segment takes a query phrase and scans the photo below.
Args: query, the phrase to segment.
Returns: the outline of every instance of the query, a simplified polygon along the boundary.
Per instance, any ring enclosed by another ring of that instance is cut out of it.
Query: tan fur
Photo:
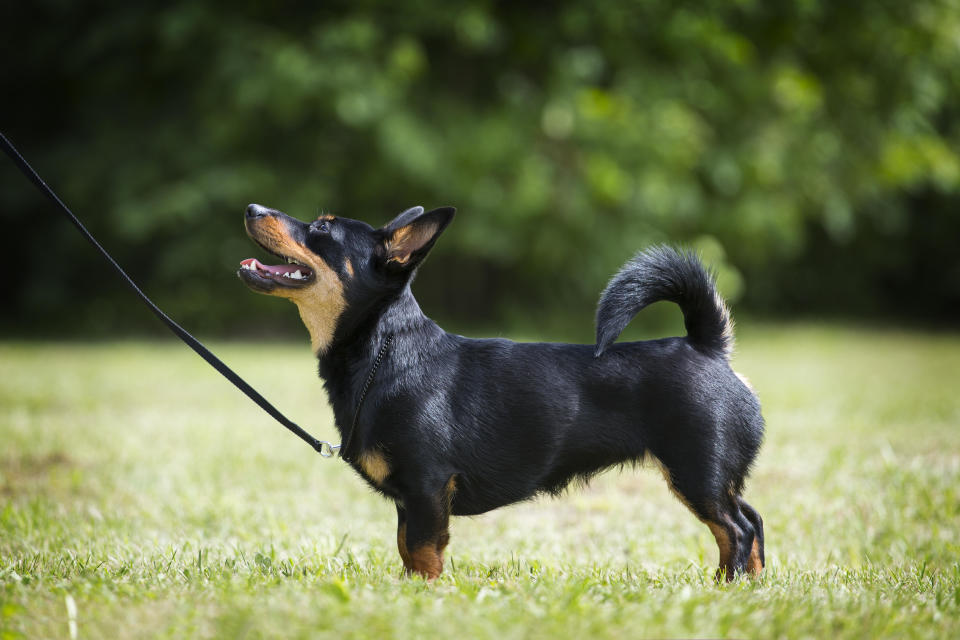
[[[450,512],[453,498],[456,491],[456,475],[449,477],[443,491],[443,497],[445,501],[444,509],[434,534],[434,538],[422,544],[411,552],[406,543],[406,524],[399,525],[397,535],[398,548],[407,574],[417,573],[430,580],[436,579],[443,572],[444,552],[450,540],[448,525]]]
[[[748,571],[754,576],[758,576],[762,571],[764,567],[760,559],[759,546],[758,538],[754,537],[752,548],[747,564]]]
[[[317,254],[290,239],[283,222],[270,216],[258,220],[250,230],[255,239],[272,251],[292,258],[310,267],[314,274],[314,281],[305,286],[296,288],[278,287],[269,294],[289,299],[297,305],[302,320],[310,335],[312,347],[315,354],[319,355],[326,350],[333,336],[337,321],[346,307],[343,285],[335,272]]]
[[[457,488],[456,475],[452,475],[449,479],[445,486],[446,498],[446,507],[448,512],[452,509],[452,501]]]
[[[357,461],[366,475],[377,485],[381,485],[391,472],[389,465],[383,453],[377,450],[369,450],[361,453]]]
[[[419,574],[430,580],[434,580],[441,574],[443,563],[442,552],[439,552],[437,543],[427,543],[413,550],[410,554],[410,570]]]
[[[655,460],[670,490],[679,501],[710,529],[718,545],[719,553],[719,568],[717,572],[717,578],[719,582],[721,573],[726,570],[726,581],[734,579],[730,572],[733,552],[728,533],[721,525],[701,518],[686,499],[675,487],[670,476],[669,471],[660,461]],[[753,561],[755,556],[757,565],[759,565],[759,548],[755,538],[749,566],[751,572],[758,573],[753,567]]]
[[[352,264],[351,260],[347,259],[345,261],[345,269],[348,274],[351,278],[354,277],[354,268]]]
[[[314,353],[318,355],[324,352],[332,339],[337,321],[346,306],[341,282],[334,272],[321,261],[319,265],[304,261],[313,269],[316,276],[315,283],[294,292],[302,295],[285,295],[297,305],[302,320],[307,328],[311,338],[311,345]]]
[[[729,536],[725,528],[718,524],[710,522],[705,522],[714,536],[719,548],[719,561],[720,569],[718,569],[718,578],[720,571],[726,571],[726,580],[730,581],[734,578],[731,574],[732,560],[732,555],[733,551]]]
[[[675,488],[668,469],[663,463],[656,459],[654,459],[672,494],[692,513],[699,518],[697,514],[685,497]]]
[[[408,571],[412,570],[412,560],[406,545],[406,523],[398,525],[397,536],[397,540],[398,550],[406,570]]]
[[[412,253],[427,244],[436,232],[438,225],[434,224],[420,224],[416,225],[408,225],[395,230],[386,245],[388,259],[404,265],[409,260]]]

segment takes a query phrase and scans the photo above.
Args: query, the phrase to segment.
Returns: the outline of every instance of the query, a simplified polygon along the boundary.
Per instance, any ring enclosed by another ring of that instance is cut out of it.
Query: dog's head
[[[453,218],[455,209],[446,207],[427,212],[421,207],[414,207],[402,213],[384,227],[376,229],[363,222],[326,214],[307,224],[278,211],[251,203],[246,210],[245,224],[248,235],[265,250],[286,262],[279,265],[266,265],[254,258],[243,260],[238,275],[253,291],[290,299],[298,306],[302,320],[310,333],[314,352],[319,355],[325,351],[347,317],[354,323],[361,321],[364,314],[375,312],[378,301],[387,300],[405,287],[439,236]]]

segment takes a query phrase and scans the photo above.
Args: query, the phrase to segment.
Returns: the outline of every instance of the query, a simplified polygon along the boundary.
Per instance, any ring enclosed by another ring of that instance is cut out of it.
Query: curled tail
[[[688,339],[696,349],[728,357],[733,348],[733,325],[727,306],[716,290],[714,280],[695,254],[665,246],[656,246],[640,252],[624,265],[610,281],[602,294],[598,307],[596,321],[597,338],[595,356],[599,356],[613,343],[633,317],[645,307],[657,301],[666,300],[678,304],[682,311]]]

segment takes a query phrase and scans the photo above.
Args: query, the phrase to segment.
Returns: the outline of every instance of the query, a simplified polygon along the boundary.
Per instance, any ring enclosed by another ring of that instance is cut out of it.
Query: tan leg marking
[[[436,579],[443,572],[444,552],[450,540],[448,525],[452,502],[456,489],[456,476],[451,476],[444,487],[443,497],[445,501],[441,522],[433,540],[429,540],[411,551],[406,546],[406,524],[398,528],[398,547],[408,575],[415,572],[431,580]]]
[[[442,573],[443,563],[442,554],[438,551],[436,542],[429,542],[415,549],[410,553],[411,559],[411,570],[430,580],[434,580]]]
[[[404,523],[398,526],[397,535],[397,540],[398,550],[404,565],[406,572],[409,573],[413,568],[411,556],[406,545],[406,524]]]
[[[671,493],[689,510],[700,520],[699,516],[687,500],[675,487],[671,478],[670,473],[666,466],[658,459],[654,458],[654,460],[664,478]]]
[[[676,498],[693,513],[695,517],[706,525],[714,536],[719,548],[719,567],[716,574],[717,581],[719,581],[721,573],[726,571],[726,578],[728,582],[733,580],[733,548],[727,530],[718,524],[701,518],[686,499],[675,487],[672,482],[668,469],[657,459],[658,465],[669,488]],[[755,537],[751,559],[755,553],[759,565],[759,547]]]
[[[719,567],[716,574],[716,580],[719,582],[721,578],[721,574],[725,573],[725,578],[727,582],[731,582],[734,578],[734,574],[732,559],[733,551],[730,539],[726,529],[719,525],[708,521],[706,524],[714,536],[719,548]]]
[[[754,576],[758,576],[764,569],[763,565],[760,559],[759,548],[759,543],[757,538],[755,535],[753,542],[752,549],[747,564],[748,571]]]
[[[448,517],[452,507],[452,501],[457,488],[456,475],[452,475],[449,479],[445,486],[446,509]]]
[[[441,572],[444,559],[444,552],[450,540],[448,525],[446,523],[443,529],[439,534],[436,543],[436,549],[438,554],[441,567]],[[456,475],[450,477],[445,487],[446,506],[445,504],[447,523],[452,507],[452,503],[454,495],[457,489],[456,482]]]

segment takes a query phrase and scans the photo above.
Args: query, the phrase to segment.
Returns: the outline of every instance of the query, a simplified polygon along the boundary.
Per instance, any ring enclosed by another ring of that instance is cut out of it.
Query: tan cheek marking
[[[345,262],[345,269],[348,274],[351,278],[354,277],[354,269],[352,263],[348,258]]]
[[[310,261],[308,263],[314,271],[315,282],[304,288],[285,290],[278,294],[291,300],[297,305],[302,320],[310,335],[312,348],[315,354],[319,355],[326,350],[332,340],[337,322],[346,307],[343,286],[336,274],[325,263]]]
[[[336,273],[321,259],[310,250],[291,240],[285,226],[276,218],[268,217],[256,223],[254,233],[258,241],[278,253],[292,257],[308,265],[313,270],[315,278],[313,283],[304,287],[294,288],[279,287],[270,294],[292,300],[298,307],[301,318],[311,337],[312,350],[318,355],[325,351],[332,339],[338,319],[346,307],[343,285]]]
[[[358,459],[358,462],[364,472],[375,484],[380,485],[390,475],[390,467],[384,456],[381,452],[374,450],[362,452]]]

